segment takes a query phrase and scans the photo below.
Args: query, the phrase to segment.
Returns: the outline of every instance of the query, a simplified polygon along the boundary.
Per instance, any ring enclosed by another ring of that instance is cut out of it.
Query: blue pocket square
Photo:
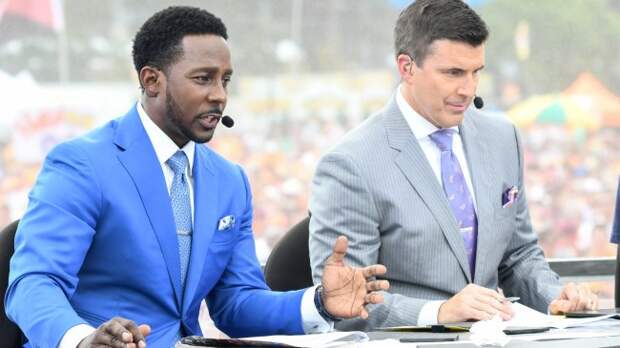
[[[231,229],[234,227],[235,222],[235,218],[233,215],[229,215],[220,219],[218,225],[218,231],[222,231],[226,230]]]
[[[514,203],[517,198],[519,190],[516,186],[512,186],[512,187],[506,190],[502,195],[502,207],[505,208],[509,207]]]

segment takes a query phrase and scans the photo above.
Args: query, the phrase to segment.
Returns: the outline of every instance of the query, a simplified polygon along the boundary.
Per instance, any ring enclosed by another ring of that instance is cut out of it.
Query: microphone
[[[477,96],[475,96],[473,100],[473,103],[476,108],[479,109],[483,108],[484,104],[483,99],[481,97]]]
[[[232,128],[234,125],[234,121],[231,116],[225,115],[221,117],[221,123],[228,128]]]

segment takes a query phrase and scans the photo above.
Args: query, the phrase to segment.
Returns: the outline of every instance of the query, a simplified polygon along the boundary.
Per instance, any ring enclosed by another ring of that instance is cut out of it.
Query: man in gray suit
[[[513,308],[504,296],[521,296],[520,302],[541,311],[555,313],[597,307],[597,298],[585,284],[562,286],[557,276],[548,266],[531,225],[523,182],[523,150],[516,127],[504,119],[485,115],[468,109],[475,95],[480,73],[484,66],[484,43],[488,35],[487,27],[480,17],[461,0],[417,0],[400,14],[395,30],[396,59],[401,82],[394,96],[385,107],[352,131],[320,160],[312,185],[310,233],[310,253],[314,279],[320,281],[322,265],[330,253],[330,246],[339,233],[345,233],[351,242],[347,260],[355,266],[378,263],[386,265],[392,294],[385,294],[384,303],[372,307],[369,321],[348,320],[338,324],[340,329],[372,329],[376,327],[413,324],[417,325],[488,319],[498,314],[505,320],[513,316]]]

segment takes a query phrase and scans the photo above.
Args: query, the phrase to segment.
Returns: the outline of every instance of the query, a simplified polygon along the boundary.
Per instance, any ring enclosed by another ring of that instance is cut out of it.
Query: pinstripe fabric
[[[507,294],[520,296],[525,304],[544,310],[561,289],[557,277],[548,267],[531,226],[522,181],[520,145],[515,128],[505,120],[468,112],[459,130],[470,170],[478,209],[478,238],[475,279],[471,279],[466,251],[455,219],[444,193],[416,139],[392,98],[389,104],[350,133],[322,157],[312,181],[310,235],[310,253],[315,283],[320,280],[323,264],[337,235],[344,234],[349,238],[348,262],[354,266],[364,266],[378,262],[386,265],[391,288],[382,305],[370,306],[371,314],[368,320],[347,320],[338,325],[339,329],[370,329],[382,326],[416,324],[421,307],[429,300],[447,299],[471,282],[491,288],[502,286]],[[513,185],[518,186],[521,194],[512,206],[502,209],[501,194]]]

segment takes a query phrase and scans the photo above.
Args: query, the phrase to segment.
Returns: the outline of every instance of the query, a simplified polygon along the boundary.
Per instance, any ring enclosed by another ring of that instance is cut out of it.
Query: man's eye
[[[197,77],[193,78],[199,82],[203,83],[208,82],[211,80],[210,76],[205,75],[201,75],[199,76],[195,76]]]
[[[222,81],[223,85],[223,86],[227,86],[230,83],[231,79],[230,77],[225,77],[225,79],[224,77]]]

